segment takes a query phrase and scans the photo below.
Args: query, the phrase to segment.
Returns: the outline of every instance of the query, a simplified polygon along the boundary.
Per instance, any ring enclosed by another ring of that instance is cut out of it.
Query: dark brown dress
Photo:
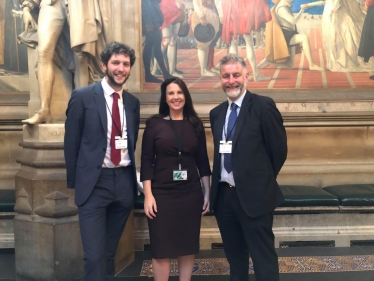
[[[143,135],[141,165],[141,181],[150,180],[152,191],[157,207],[156,219],[148,220],[152,258],[160,259],[165,258],[175,258],[179,256],[198,254],[199,249],[199,241],[201,218],[203,203],[203,195],[200,177],[207,176],[211,174],[207,153],[205,131],[201,131],[198,136],[192,125],[186,120],[170,120],[154,117],[148,121]],[[188,179],[183,181],[173,181],[173,170],[178,170],[178,153],[177,142],[171,126],[170,122],[174,123],[177,135],[180,136],[183,122],[185,122],[182,146],[181,168],[188,171]]]

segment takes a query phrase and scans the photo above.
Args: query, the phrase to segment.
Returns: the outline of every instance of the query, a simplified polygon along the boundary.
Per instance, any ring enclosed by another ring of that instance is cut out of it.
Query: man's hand
[[[25,34],[27,34],[29,29],[29,28],[34,29],[36,28],[36,24],[31,14],[30,9],[29,7],[24,7],[23,12],[23,19],[25,26]]]

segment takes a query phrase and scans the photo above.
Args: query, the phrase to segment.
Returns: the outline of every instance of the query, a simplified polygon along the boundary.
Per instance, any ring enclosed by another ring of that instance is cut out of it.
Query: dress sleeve
[[[206,137],[204,129],[200,131],[199,136],[199,147],[198,149],[195,157],[196,161],[196,165],[198,169],[200,177],[209,176],[211,175],[211,171],[208,157],[207,152]]]
[[[154,170],[155,148],[155,123],[152,119],[147,122],[144,132],[142,140],[141,164],[140,179],[142,181],[149,180],[153,180],[154,178]]]

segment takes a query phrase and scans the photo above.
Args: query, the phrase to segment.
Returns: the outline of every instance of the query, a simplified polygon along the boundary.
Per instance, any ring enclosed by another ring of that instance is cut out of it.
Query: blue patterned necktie
[[[229,116],[227,125],[226,134],[226,142],[228,141],[232,141],[235,130],[235,128],[237,117],[237,110],[238,106],[234,103],[232,103],[231,106],[231,112]],[[231,153],[225,153],[224,158],[224,166],[225,170],[229,173],[231,173],[232,169],[231,160]]]

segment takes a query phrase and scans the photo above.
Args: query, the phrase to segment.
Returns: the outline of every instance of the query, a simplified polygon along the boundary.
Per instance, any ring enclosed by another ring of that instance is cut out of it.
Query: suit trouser
[[[80,229],[84,252],[85,270],[85,281],[114,281],[114,260],[116,249],[129,215],[133,209],[134,203],[134,188],[135,184],[131,167],[125,168],[103,169],[95,186],[91,194],[87,200],[83,205],[78,207]]]
[[[242,208],[235,188],[230,188],[227,183],[219,183],[219,194],[215,209],[215,214],[221,234],[224,246],[224,250],[230,266],[230,281],[248,281],[249,259],[249,253],[251,256],[257,281],[279,281],[279,272],[278,259],[274,245],[274,235],[272,231],[273,217],[273,212],[256,218],[252,218],[247,215]]]

